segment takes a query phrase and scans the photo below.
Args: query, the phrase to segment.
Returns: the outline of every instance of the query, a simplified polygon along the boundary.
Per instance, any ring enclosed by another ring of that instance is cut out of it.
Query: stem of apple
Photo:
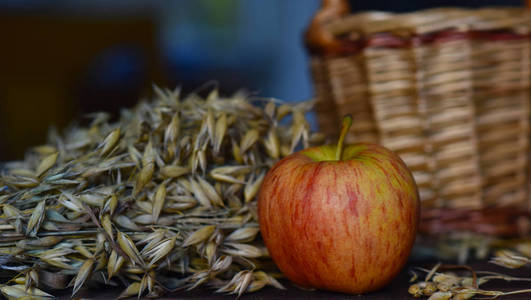
[[[344,145],[344,140],[346,135],[352,124],[352,117],[349,113],[343,117],[342,121],[342,125],[340,135],[338,141],[336,152],[336,156],[335,157],[337,161],[342,160],[342,157]]]

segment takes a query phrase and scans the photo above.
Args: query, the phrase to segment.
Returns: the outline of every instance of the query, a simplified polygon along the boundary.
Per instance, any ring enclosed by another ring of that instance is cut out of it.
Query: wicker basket
[[[521,8],[488,8],[475,10],[454,8],[440,8],[405,14],[374,12],[350,15],[346,1],[325,1],[309,27],[306,38],[316,95],[316,108],[320,128],[325,134],[336,135],[342,114],[353,114],[354,124],[347,138],[351,142],[377,142],[393,150],[402,157],[413,173],[419,188],[422,204],[422,230],[429,233],[468,229],[496,235],[513,235],[526,231],[528,226],[518,216],[527,216],[530,206],[528,199],[528,165],[531,33],[531,11]]]

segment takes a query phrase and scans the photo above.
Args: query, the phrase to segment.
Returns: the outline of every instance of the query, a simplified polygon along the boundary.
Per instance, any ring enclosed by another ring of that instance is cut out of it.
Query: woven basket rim
[[[367,35],[384,32],[395,32],[402,33],[406,29],[410,33],[421,34],[449,28],[453,28],[465,30],[487,30],[497,28],[513,28],[530,23],[531,11],[520,8],[505,6],[500,7],[486,7],[478,9],[472,9],[453,7],[445,7],[428,9],[406,13],[395,13],[380,11],[371,11],[356,13],[334,19],[324,24],[322,28],[336,36],[356,31]]]

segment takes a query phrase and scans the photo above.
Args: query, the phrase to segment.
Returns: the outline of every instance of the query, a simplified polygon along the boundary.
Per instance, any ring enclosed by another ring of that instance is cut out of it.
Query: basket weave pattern
[[[333,49],[311,39],[307,40],[312,53],[310,65],[316,94],[316,108],[320,128],[325,134],[335,135],[342,115],[351,113],[355,123],[346,139],[351,142],[377,142],[393,150],[406,162],[413,173],[419,187],[423,209],[480,209],[496,207],[515,207],[521,210],[528,210],[528,165],[530,80],[531,14],[525,10],[512,8],[471,10],[446,8],[406,14],[370,13],[352,15],[319,24],[319,30],[334,37],[337,46]]]

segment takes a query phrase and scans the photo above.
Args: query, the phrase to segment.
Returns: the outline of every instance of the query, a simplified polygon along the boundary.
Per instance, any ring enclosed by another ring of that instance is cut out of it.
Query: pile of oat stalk
[[[123,111],[118,122],[110,123],[107,113],[92,114],[88,127],[74,126],[61,135],[51,131],[47,144],[30,149],[23,160],[4,164],[0,179],[0,271],[2,275],[0,291],[7,298],[47,298],[56,289],[71,287],[73,296],[83,287],[95,283],[126,287],[120,297],[141,296],[156,297],[168,292],[193,289],[203,285],[217,292],[239,294],[258,290],[267,285],[284,288],[275,278],[278,274],[260,238],[257,218],[256,195],[266,172],[278,159],[291,153],[298,147],[305,147],[323,140],[321,135],[311,132],[304,115],[311,107],[310,103],[287,104],[276,100],[258,99],[252,101],[243,94],[222,98],[213,90],[206,98],[193,94],[183,97],[178,91],[154,87],[155,99],[140,102],[135,108]]]

